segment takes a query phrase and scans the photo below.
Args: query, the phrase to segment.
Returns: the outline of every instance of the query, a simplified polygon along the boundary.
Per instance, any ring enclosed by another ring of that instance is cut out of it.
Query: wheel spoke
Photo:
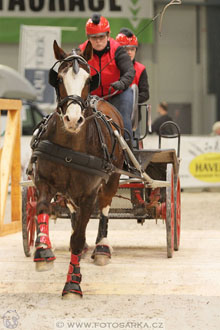
[[[170,258],[172,257],[174,248],[174,183],[173,172],[173,168],[172,164],[168,164],[167,167],[166,179],[169,183],[170,181],[170,186],[166,188],[166,221],[167,241],[167,257]]]
[[[180,181],[178,177],[176,177],[174,182],[175,184],[174,191],[175,209],[174,228],[174,247],[175,251],[177,251],[179,250],[180,240],[180,236],[181,218],[181,194]]]

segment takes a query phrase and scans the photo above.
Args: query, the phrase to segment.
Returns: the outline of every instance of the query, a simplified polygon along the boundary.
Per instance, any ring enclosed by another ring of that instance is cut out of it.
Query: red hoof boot
[[[73,293],[81,296],[82,297],[83,295],[81,289],[80,284],[82,277],[80,271],[80,267],[79,263],[81,255],[77,255],[71,254],[71,260],[67,276],[67,280],[64,287],[62,294],[62,296],[64,296],[70,293]]]

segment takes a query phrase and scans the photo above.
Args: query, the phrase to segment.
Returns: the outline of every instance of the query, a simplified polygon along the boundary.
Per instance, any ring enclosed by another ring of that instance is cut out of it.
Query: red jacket
[[[132,83],[132,85],[135,84],[138,86],[139,86],[139,80],[141,75],[145,68],[145,66],[144,65],[140,63],[135,61],[134,66],[134,68],[136,72],[134,79]]]
[[[120,71],[116,64],[115,59],[115,52],[120,45],[118,42],[111,38],[110,39],[110,50],[102,55],[100,59],[96,54],[94,54],[92,59],[88,61],[89,62],[87,63],[96,68],[98,72],[101,72],[100,78],[101,80],[100,86],[91,93],[97,95],[101,97],[107,95],[108,95],[109,91],[110,84],[120,79]],[[79,48],[83,51],[85,48],[88,41],[85,41],[84,43],[79,46]],[[91,74],[92,76],[97,74],[97,72],[91,68]],[[111,93],[115,90],[111,89]],[[102,71],[103,67],[105,69]]]

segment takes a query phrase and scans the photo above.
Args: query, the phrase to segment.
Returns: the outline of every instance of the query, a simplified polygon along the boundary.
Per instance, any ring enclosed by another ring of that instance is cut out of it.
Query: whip
[[[152,23],[160,16],[162,17],[160,17],[159,28],[159,33],[161,36],[162,26],[163,18],[166,10],[169,6],[174,5],[178,5],[182,3],[182,1],[180,0],[171,0],[169,3],[164,6],[162,10],[153,17],[141,30],[137,32],[136,36],[137,36],[141,33]]]

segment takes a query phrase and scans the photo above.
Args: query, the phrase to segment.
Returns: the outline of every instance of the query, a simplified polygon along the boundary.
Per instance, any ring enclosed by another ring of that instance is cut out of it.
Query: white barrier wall
[[[180,160],[181,158],[179,176],[180,174],[181,186],[183,188],[216,187],[220,187],[220,136],[181,136],[180,147]],[[144,149],[158,149],[158,136],[148,136],[144,141]],[[177,139],[164,139],[163,137],[161,147],[162,149],[173,148],[177,148]]]

